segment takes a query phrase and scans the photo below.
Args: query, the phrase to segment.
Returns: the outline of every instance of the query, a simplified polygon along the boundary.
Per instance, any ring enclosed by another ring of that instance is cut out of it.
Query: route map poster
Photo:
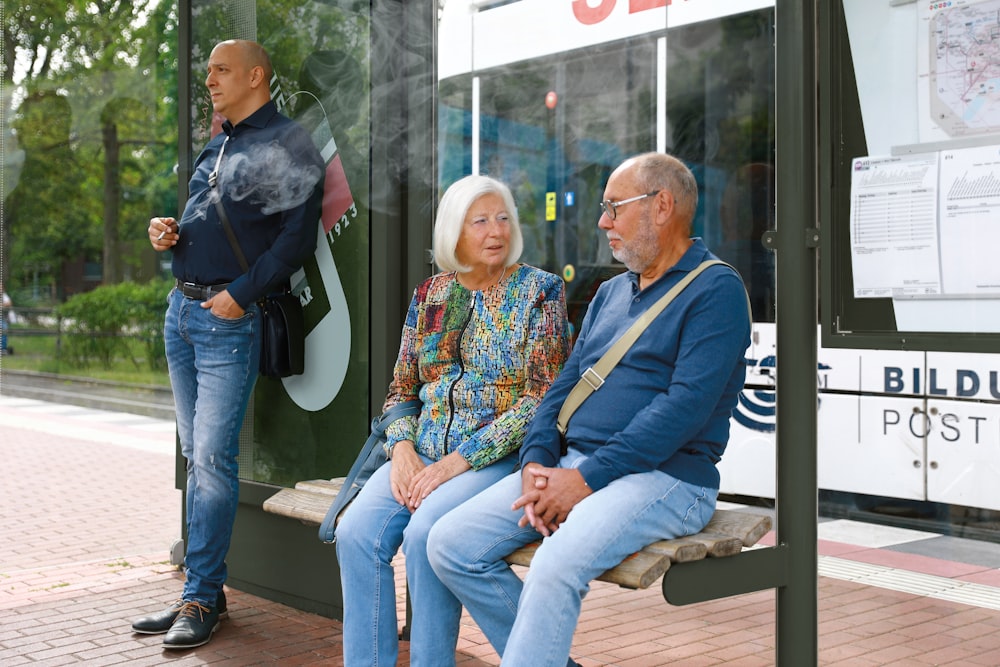
[[[1000,133],[1000,0],[950,0],[945,2],[923,2],[919,9],[918,50],[918,101],[920,137],[921,143]]]

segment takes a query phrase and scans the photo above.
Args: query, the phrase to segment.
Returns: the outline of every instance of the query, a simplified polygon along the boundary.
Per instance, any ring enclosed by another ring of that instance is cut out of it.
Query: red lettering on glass
[[[572,7],[575,18],[585,25],[593,25],[602,21],[608,17],[613,9],[617,0],[601,0],[597,7],[592,7],[588,4],[588,0],[573,0]]]
[[[593,0],[572,0],[572,7],[575,18],[585,25],[594,25],[606,19],[612,12],[618,0],[601,0],[597,6],[591,7],[589,3]],[[629,0],[629,13],[633,14],[643,11],[666,7],[672,4],[673,0]]]
[[[630,4],[629,13],[635,13],[647,10],[665,7],[671,4],[671,0],[630,0]]]

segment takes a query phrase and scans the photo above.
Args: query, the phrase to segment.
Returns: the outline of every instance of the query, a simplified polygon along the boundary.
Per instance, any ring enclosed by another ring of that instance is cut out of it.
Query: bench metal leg
[[[675,564],[668,569],[661,582],[663,597],[668,603],[678,606],[769,589],[780,588],[785,585],[787,550],[780,546],[746,551],[738,555],[722,558],[707,558],[700,560]]]

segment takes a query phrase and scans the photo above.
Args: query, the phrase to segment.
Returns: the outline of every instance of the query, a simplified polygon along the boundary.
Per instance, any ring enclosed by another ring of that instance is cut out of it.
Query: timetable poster
[[[947,294],[999,296],[1000,292],[1000,257],[996,256],[1000,248],[1000,146],[985,146],[976,148],[942,151],[940,157],[939,231],[940,237],[943,293]]]
[[[939,294],[941,290],[937,228],[937,154],[924,154],[903,157],[855,158],[852,163],[850,230],[855,298],[873,298]]]
[[[891,297],[898,298],[1000,296],[1000,263],[995,252],[1000,245],[1000,146],[986,146],[904,156],[855,158],[852,162],[850,229],[855,298]]]

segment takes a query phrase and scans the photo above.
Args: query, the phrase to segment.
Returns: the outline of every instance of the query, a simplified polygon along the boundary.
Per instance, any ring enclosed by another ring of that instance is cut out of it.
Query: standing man
[[[507,667],[575,665],[568,656],[588,582],[651,542],[700,532],[714,513],[719,484],[718,463],[728,441],[730,417],[745,378],[744,356],[750,331],[746,293],[739,275],[727,265],[710,266],[658,315],[597,389],[576,410],[562,439],[556,425],[561,406],[578,380],[640,315],[705,259],[715,259],[700,239],[689,238],[698,197],[694,176],[679,160],[665,154],[649,153],[628,159],[612,173],[605,190],[599,227],[605,231],[614,257],[625,264],[629,271],[602,284],[591,302],[570,358],[538,408],[520,451],[520,469],[439,519],[430,532],[427,550],[433,569],[470,612]],[[543,538],[523,584],[502,558],[518,548]]]
[[[169,297],[164,330],[167,362],[175,401],[178,436],[187,467],[185,584],[181,597],[164,611],[133,621],[133,632],[165,635],[163,646],[169,649],[191,648],[207,643],[228,612],[223,587],[227,573],[225,563],[237,507],[239,432],[258,373],[261,342],[260,298],[287,285],[289,277],[315,249],[323,188],[324,163],[305,130],[278,112],[270,97],[271,66],[269,56],[259,44],[235,39],[219,43],[210,54],[206,82],[215,112],[225,118],[221,132],[211,139],[197,159],[189,185],[189,198],[180,222],[165,217],[152,218],[147,231],[154,250],[173,249],[172,271],[177,282]],[[250,267],[244,273],[222,224],[216,202],[220,202]]]

